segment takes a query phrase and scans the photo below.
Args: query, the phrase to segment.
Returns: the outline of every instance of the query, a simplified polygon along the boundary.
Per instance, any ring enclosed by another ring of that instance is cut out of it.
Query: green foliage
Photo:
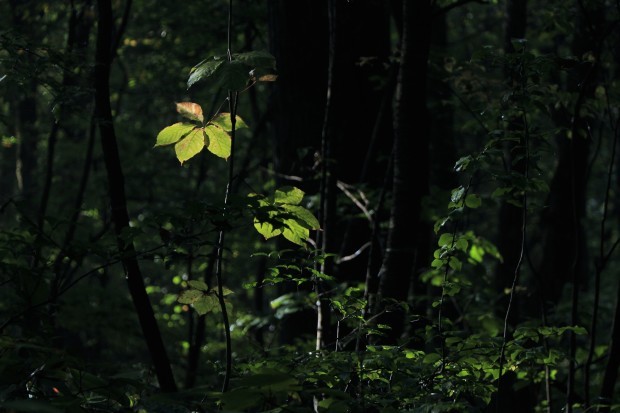
[[[277,79],[275,58],[262,50],[221,55],[227,12],[225,2],[134,2],[141,13],[131,13],[110,78],[114,119],[124,171],[131,226],[115,234],[97,142],[91,140],[94,17],[88,2],[0,2],[0,154],[0,411],[17,412],[386,412],[480,412],[490,410],[498,384],[503,349],[502,374],[515,392],[538,396],[533,412],[547,411],[546,388],[555,411],[564,405],[569,363],[576,363],[575,412],[601,409],[598,393],[612,347],[608,341],[616,297],[618,220],[615,169],[611,169],[610,193],[605,185],[617,124],[619,90],[614,41],[601,43],[601,54],[571,50],[583,37],[580,12],[588,11],[587,30],[603,36],[619,17],[616,5],[607,1],[604,14],[590,8],[602,3],[586,1],[576,9],[556,0],[529,4],[527,39],[512,39],[513,53],[505,51],[499,29],[507,16],[496,0],[451,8],[461,1],[440,0],[432,14],[439,34],[446,27],[447,44],[431,44],[427,102],[432,124],[429,173],[432,190],[424,202],[423,229],[407,234],[417,246],[415,267],[401,270],[414,281],[408,301],[384,300],[385,312],[373,313],[380,296],[373,288],[385,249],[391,203],[389,160],[391,139],[389,113],[349,113],[362,89],[377,89],[389,110],[398,49],[387,49],[384,57],[354,55],[363,40],[350,37],[350,48],[336,48],[350,64],[334,86],[334,103],[342,98],[336,88],[346,90],[345,106],[334,105],[334,117],[342,122],[333,159],[320,159],[319,141],[301,141],[294,131],[321,125],[324,117],[289,118],[284,129],[277,121],[283,106],[295,104],[294,112],[303,113],[309,79],[279,63],[288,82],[271,91],[268,83]],[[576,202],[583,211],[584,272],[580,282],[577,326],[570,321],[569,282],[557,303],[545,301],[538,291],[547,261],[547,228],[557,216],[548,212],[560,184],[588,178],[588,192]],[[125,282],[115,241],[133,242],[176,379],[185,389],[173,394],[160,394]],[[315,207],[320,204],[318,170],[333,164],[338,188],[354,188],[359,194],[336,193],[333,233],[340,234],[333,251],[318,251],[312,240],[319,227]],[[512,258],[498,241],[499,213],[507,205],[527,215],[526,236],[517,287],[508,289],[518,268],[498,269]],[[262,2],[246,2],[235,10],[233,47],[264,48],[267,37],[286,59],[259,17],[267,12]],[[239,113],[253,115],[253,130],[237,115],[235,152],[240,161],[231,186],[242,194],[220,203],[231,163],[233,118],[222,111],[222,89],[239,93]],[[586,174],[554,177],[569,141],[592,140]],[[229,313],[233,369],[229,391],[221,393],[225,344],[221,300]],[[330,320],[325,347],[317,351],[314,337],[318,302]],[[402,315],[405,332],[388,345],[382,343],[390,329],[382,319]],[[316,50],[301,49],[315,72],[329,43],[316,38]],[[358,171],[341,169],[348,157],[368,160],[367,177],[357,182]],[[77,19],[87,41],[68,49],[70,18]],[[594,273],[601,269],[596,336],[589,324],[594,312]],[[215,281],[215,254],[223,249],[224,288],[220,296]],[[176,160],[166,152],[147,150],[157,129],[156,146],[174,147]],[[398,44],[395,29],[376,37],[386,46]],[[356,123],[377,136],[366,149]],[[286,130],[285,148],[274,148],[269,138]],[[47,209],[40,203],[48,177],[51,183]],[[300,179],[300,188],[279,185],[279,179]],[[512,292],[515,296],[505,332],[506,304]],[[296,19],[281,30],[307,28]],[[205,149],[226,163],[198,156]],[[308,24],[328,24],[307,12]],[[226,245],[219,245],[217,234],[226,231]],[[574,356],[568,351],[573,335],[577,347]],[[175,101],[177,114],[163,109]],[[607,19],[600,34],[597,18]],[[455,175],[443,176],[453,163]],[[201,56],[210,56],[186,72]],[[57,126],[56,147],[50,136]],[[593,363],[588,362],[591,339]]]
[[[229,134],[232,129],[232,123],[229,114],[223,113],[218,114],[205,123],[201,106],[191,102],[177,103],[177,112],[188,119],[198,122],[198,124],[178,123],[164,128],[157,136],[155,147],[175,144],[176,157],[182,164],[199,153],[205,148],[215,155],[227,160],[231,153],[231,139]],[[243,120],[237,116],[236,121],[238,129],[248,127]]]
[[[250,207],[255,211],[254,226],[257,231],[267,239],[281,235],[288,240],[300,246],[305,246],[306,241],[309,239],[311,230],[316,230],[320,228],[319,222],[309,210],[299,205],[303,198],[304,193],[300,189],[293,187],[283,187],[275,191],[275,195],[269,198],[255,194],[250,194]]]
[[[269,53],[260,51],[253,51],[244,53],[236,53],[232,55],[232,59],[230,62],[225,55],[215,56],[205,59],[192,68],[187,84],[189,88],[202,79],[208,79],[217,87],[228,90],[239,91],[247,87],[249,82],[264,81],[272,81],[276,79],[270,72],[275,69],[275,59]]]

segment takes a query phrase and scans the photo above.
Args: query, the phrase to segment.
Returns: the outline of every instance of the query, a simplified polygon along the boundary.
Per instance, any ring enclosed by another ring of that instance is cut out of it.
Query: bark
[[[604,371],[603,379],[600,392],[600,398],[602,402],[612,404],[615,389],[620,368],[620,283],[617,287],[615,308],[613,318],[608,352],[609,356]],[[620,37],[616,30],[616,46],[614,52],[614,58],[616,77],[619,77],[620,63]],[[615,118],[616,123],[613,129],[614,136],[611,138],[616,140],[615,145],[620,137],[620,118]],[[620,162],[616,162],[616,182],[620,184]],[[600,411],[609,411],[609,408],[605,408]],[[615,195],[618,201],[618,195]],[[616,190],[619,195],[620,191]]]
[[[591,21],[585,10],[579,8],[582,2],[576,1],[578,10],[575,35],[571,46],[573,55],[581,57],[591,51],[595,62],[582,61],[569,75],[567,89],[576,96],[574,106],[557,115],[560,125],[571,131],[569,136],[560,136],[558,143],[558,160],[556,170],[551,183],[547,209],[543,217],[547,224],[547,234],[543,251],[542,278],[541,283],[543,298],[556,305],[562,295],[562,290],[567,286],[571,287],[570,292],[571,308],[569,325],[579,325],[579,293],[586,283],[588,270],[586,240],[586,234],[583,222],[586,217],[586,194],[588,175],[589,152],[591,141],[589,127],[592,123],[591,116],[585,112],[587,99],[594,96],[600,55],[601,39],[594,30],[600,22],[603,15],[598,12],[596,21]],[[576,348],[576,335],[571,332],[569,336],[569,360],[566,397],[566,411],[570,413],[575,402]]]
[[[18,191],[25,202],[26,210],[31,210],[34,204],[32,201],[36,193],[35,179],[37,167],[37,131],[36,127],[37,117],[37,91],[38,81],[34,75],[32,80],[17,93],[18,98],[14,100],[12,111],[15,115],[15,136],[17,140],[17,154],[15,166],[15,173]],[[34,33],[32,28],[38,24],[31,20],[37,15],[35,2],[27,0],[9,0],[12,17],[12,23],[17,32],[23,35],[32,42]],[[24,51],[23,56],[26,68],[33,68],[35,64],[33,55]]]
[[[428,193],[428,156],[429,134],[428,114],[426,100],[427,62],[429,53],[431,32],[431,2],[427,0],[413,2],[403,1],[403,34],[394,110],[394,145],[393,149],[394,169],[392,188],[392,203],[387,246],[384,261],[380,271],[379,298],[403,302],[407,300],[417,243],[421,233],[420,216],[422,198]],[[399,307],[394,307],[382,317],[380,322],[392,327],[385,338],[386,343],[395,343],[401,335],[404,325],[404,313]]]
[[[155,370],[161,390],[165,392],[171,392],[177,389],[168,358],[149,298],[146,292],[143,277],[136,256],[136,251],[132,241],[123,239],[122,233],[129,228],[129,219],[124,186],[124,180],[111,111],[110,100],[109,80],[112,57],[112,44],[113,22],[111,0],[98,0],[98,25],[95,72],[94,76],[96,117],[98,122],[103,153],[107,173],[112,215],[112,219],[117,237],[118,247],[132,299]]]
[[[318,3],[312,0],[291,1],[287,0],[270,0],[268,4],[269,8],[269,20],[270,50],[276,59],[278,70],[278,80],[274,84],[271,98],[273,138],[273,164],[276,174],[277,186],[292,185],[299,187],[307,193],[318,193],[319,181],[315,178],[316,172],[313,168],[320,144],[325,112],[326,99],[325,86],[327,82],[328,48],[327,8],[325,3]],[[301,336],[313,334],[315,324],[309,320],[317,319],[313,311],[303,311],[286,317],[282,320],[279,337],[280,343],[289,344]],[[278,293],[283,294],[297,291],[295,286],[280,285]],[[282,249],[291,247],[286,241],[279,241],[278,248]],[[312,148],[317,148],[317,153],[313,152]]]
[[[614,391],[616,384],[620,367],[620,286],[619,284],[617,291],[616,301],[609,347],[609,357],[606,364],[602,383],[601,387],[600,398],[602,402],[612,404],[613,400]],[[609,408],[604,408],[600,411],[609,411]]]

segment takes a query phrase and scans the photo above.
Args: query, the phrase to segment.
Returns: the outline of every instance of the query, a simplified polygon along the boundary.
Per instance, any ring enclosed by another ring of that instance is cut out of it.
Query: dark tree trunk
[[[334,55],[334,87],[330,92],[334,114],[331,118],[333,143],[333,173],[341,188],[348,186],[347,194],[342,189],[336,190],[342,218],[332,229],[331,236],[335,241],[328,252],[339,252],[340,257],[350,257],[338,264],[334,271],[340,281],[358,282],[365,278],[369,249],[364,247],[370,243],[372,223],[348,197],[352,196],[359,197],[357,190],[364,187],[359,184],[366,184],[373,187],[382,185],[392,143],[391,107],[396,75],[395,65],[388,65],[390,51],[389,32],[389,11],[387,2],[339,2]],[[376,205],[370,204],[367,209],[376,211]]]
[[[541,292],[542,296],[553,305],[557,304],[562,295],[562,290],[567,286],[571,286],[571,310],[568,325],[579,325],[579,292],[586,285],[588,269],[586,241],[586,234],[583,222],[586,217],[586,194],[588,175],[589,150],[591,143],[589,128],[593,120],[585,109],[587,100],[593,97],[596,86],[601,44],[600,33],[595,33],[601,26],[603,15],[600,10],[592,14],[580,7],[584,3],[577,1],[576,30],[571,47],[573,55],[582,57],[591,52],[595,62],[582,60],[569,75],[567,90],[576,96],[573,107],[568,108],[557,117],[570,134],[560,136],[558,142],[558,160],[555,174],[551,183],[548,204],[543,218],[548,225],[543,253]],[[569,361],[566,396],[566,411],[570,413],[575,400],[576,361],[576,336],[572,331],[569,335],[568,357]]]
[[[421,200],[428,192],[428,161],[429,127],[426,100],[427,62],[429,53],[431,33],[431,0],[422,0],[414,2],[403,1],[403,32],[399,73],[397,82],[394,112],[394,172],[392,190],[392,203],[387,246],[384,261],[380,272],[379,299],[391,299],[401,302],[407,301],[411,275],[414,267],[416,247],[422,230],[420,224]],[[398,308],[393,308],[382,317],[381,322],[391,327],[385,339],[386,343],[396,343],[402,333],[404,325],[404,312]]]
[[[36,126],[37,118],[37,90],[38,82],[34,75],[29,83],[20,89],[13,101],[12,111],[15,115],[15,136],[17,140],[17,153],[15,167],[15,173],[18,190],[25,205],[25,212],[34,212],[33,206],[37,205],[33,201],[36,194],[35,178],[37,170],[37,146],[38,134]],[[36,18],[36,2],[25,0],[9,0],[12,17],[12,23],[16,31],[32,41],[33,33],[33,27],[38,25],[32,20]],[[26,63],[25,68],[35,68],[34,56],[25,52],[23,58]]]
[[[270,50],[276,59],[278,70],[278,79],[273,86],[272,101],[273,115],[272,119],[274,156],[273,161],[278,186],[287,185],[294,185],[309,193],[317,193],[319,184],[316,178],[317,171],[313,170],[315,156],[320,156],[319,150],[325,113],[328,58],[328,45],[327,10],[326,3],[309,0],[290,1],[286,0],[269,0],[269,13]],[[315,333],[316,315],[313,311],[305,311],[287,316],[282,320],[279,337],[280,342],[289,344],[301,336]],[[281,294],[296,292],[296,286],[285,285],[278,288]],[[279,248],[289,248],[284,240]]]
[[[617,402],[617,392],[615,392],[620,366],[620,283],[617,287],[615,307],[614,311],[608,350],[609,356],[605,368],[600,393],[600,398],[603,403],[613,404],[615,394]],[[615,77],[620,79],[620,35],[616,28],[615,35],[615,48],[613,57],[614,63]],[[616,118],[612,139],[616,140],[615,144],[617,145],[620,138],[620,119]],[[615,166],[616,170],[616,185],[620,185],[620,162],[616,160]],[[609,407],[604,407],[599,410],[605,412],[610,411]],[[620,192],[617,188],[616,193],[617,200],[620,199],[618,195]],[[589,333],[594,334],[594,332]]]
[[[299,186],[299,181],[290,180],[287,176],[300,176],[308,180],[315,173],[311,170],[315,153],[311,150],[319,148],[326,101],[325,88],[327,80],[328,41],[327,34],[327,9],[325,4],[310,0],[289,1],[285,0],[269,0],[269,9],[270,51],[276,59],[278,70],[278,80],[274,83],[272,96],[273,108],[272,124],[273,128],[274,167],[279,185],[292,184]]]
[[[109,80],[112,57],[112,46],[113,24],[111,0],[98,0],[98,26],[95,71],[94,78],[96,117],[99,127],[103,153],[107,174],[113,222],[117,236],[118,247],[132,299],[155,370],[161,390],[165,392],[171,392],[177,389],[167,354],[153,311],[149,298],[146,292],[142,274],[137,260],[135,248],[132,241],[127,241],[121,237],[123,231],[129,229],[129,217],[125,195],[124,180],[111,111],[110,100]]]

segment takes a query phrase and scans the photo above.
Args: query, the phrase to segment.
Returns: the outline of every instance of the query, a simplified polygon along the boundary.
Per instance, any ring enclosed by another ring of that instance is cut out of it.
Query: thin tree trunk
[[[117,236],[118,247],[132,299],[155,370],[161,390],[165,392],[176,391],[177,387],[174,379],[169,361],[149,298],[146,292],[143,277],[136,256],[136,250],[131,240],[124,240],[121,236],[122,232],[129,227],[129,217],[125,195],[124,180],[113,122],[110,103],[109,77],[112,58],[112,44],[113,22],[111,0],[98,0],[98,25],[95,76],[94,74],[96,115],[99,127],[104,159],[107,172],[113,222]]]
[[[392,189],[392,204],[386,253],[380,273],[379,299],[393,299],[400,302],[406,302],[414,263],[414,258],[421,229],[420,224],[421,200],[428,192],[428,163],[429,127],[426,100],[427,62],[429,53],[431,33],[431,0],[420,0],[415,2],[403,1],[403,33],[401,51],[401,61],[397,83],[394,113],[394,171]],[[389,343],[395,343],[401,335],[404,325],[404,311],[396,307],[383,316],[380,322],[391,327],[384,340]]]
[[[527,0],[508,0],[506,4],[506,21],[504,35],[504,50],[507,56],[513,57],[504,68],[506,87],[513,92],[514,99],[508,101],[504,112],[508,114],[504,132],[508,142],[504,145],[505,174],[512,177],[516,175],[526,177],[526,142],[527,126],[523,118],[528,115],[523,113],[519,103],[526,92],[525,87],[527,76],[518,60],[522,50],[516,50],[513,44],[514,39],[524,39],[527,25]],[[525,195],[518,195],[517,201],[522,205],[518,206],[504,200],[500,206],[497,235],[497,247],[503,258],[495,268],[495,282],[497,293],[500,297],[498,310],[498,315],[506,320],[505,338],[510,337],[510,328],[515,326],[520,320],[519,308],[520,296],[511,288],[517,285],[523,245],[524,211],[526,200]],[[496,405],[489,410],[503,412],[519,412],[532,410],[536,402],[533,386],[526,386],[517,391],[514,387],[514,373],[508,372],[498,379],[498,392],[494,401]]]

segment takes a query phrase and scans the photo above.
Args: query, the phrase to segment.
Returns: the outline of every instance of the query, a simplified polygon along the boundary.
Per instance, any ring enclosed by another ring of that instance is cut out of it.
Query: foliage
[[[618,228],[618,68],[617,31],[620,9],[611,1],[531,2],[526,38],[505,40],[498,23],[511,17],[497,2],[435,1],[431,17],[438,31],[430,47],[427,105],[430,119],[429,180],[418,228],[406,234],[415,251],[415,267],[399,269],[409,297],[404,302],[381,296],[381,262],[386,252],[393,200],[389,182],[393,178],[391,112],[399,62],[400,16],[381,4],[387,23],[355,2],[338,3],[338,14],[309,5],[302,20],[281,15],[286,7],[238,1],[230,39],[238,53],[220,53],[228,19],[226,2],[173,3],[136,0],[126,26],[120,24],[110,86],[131,226],[116,234],[105,190],[107,184],[94,129],[92,72],[95,68],[95,11],[91,2],[4,2],[0,11],[0,193],[0,411],[15,412],[480,412],[527,407],[523,411],[591,411],[617,408],[618,396],[598,398],[614,348]],[[122,275],[126,253],[136,258],[180,391],[162,394]],[[314,80],[334,81],[324,118],[298,109],[312,104]],[[374,42],[356,29],[366,17],[384,29],[386,60],[362,47]],[[327,80],[327,18],[338,15],[337,44]],[[297,44],[310,26],[324,29],[325,38],[312,39],[319,51]],[[548,280],[555,264],[568,261],[577,276]],[[394,314],[403,315],[403,335],[390,342]],[[318,125],[327,142],[302,140],[305,131]],[[317,346],[317,315],[324,316],[323,346]],[[308,64],[310,76],[290,71],[294,64]],[[376,119],[367,118],[363,109],[379,102]],[[566,387],[573,382],[572,405],[567,407]],[[579,39],[594,38],[584,50],[576,49]],[[158,147],[172,148],[180,165]],[[136,250],[119,251],[117,239]],[[403,209],[414,215],[413,203]]]

